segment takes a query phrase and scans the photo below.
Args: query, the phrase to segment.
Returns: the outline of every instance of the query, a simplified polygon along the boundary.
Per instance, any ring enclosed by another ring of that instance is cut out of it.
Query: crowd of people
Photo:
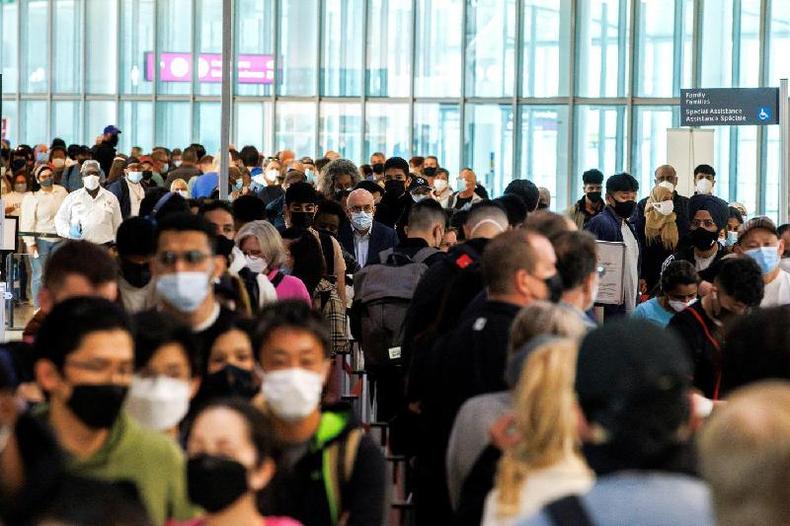
[[[284,150],[268,157],[251,145],[212,155],[202,145],[118,152],[119,128],[109,125],[91,148],[54,139],[50,145],[2,145],[0,184],[6,217],[17,217],[24,259],[3,273],[36,308],[20,340],[0,347],[0,524],[17,525],[437,525],[788,525],[790,508],[790,228],[716,197],[715,169],[703,164],[694,170],[695,194],[680,196],[675,168],[661,165],[641,201],[638,181],[628,173],[583,172],[582,197],[563,213],[551,212],[551,194],[525,178],[510,181],[501,197],[489,195],[470,167],[452,175],[436,156],[401,158],[375,153],[361,166],[331,151],[315,159]],[[620,298],[601,300],[600,241],[622,249]],[[227,200],[220,199],[220,171],[228,170]],[[364,419],[361,407],[372,407],[373,419]]]

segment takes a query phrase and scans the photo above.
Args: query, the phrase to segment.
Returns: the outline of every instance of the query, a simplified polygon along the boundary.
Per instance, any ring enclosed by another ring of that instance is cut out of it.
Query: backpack
[[[380,259],[383,263],[370,265],[364,268],[354,276],[354,300],[359,336],[365,357],[366,364],[374,366],[400,363],[401,354],[400,349],[403,339],[404,320],[418,283],[428,268],[425,260],[437,253],[439,249],[427,247],[418,251],[412,258],[391,249],[380,252]]]

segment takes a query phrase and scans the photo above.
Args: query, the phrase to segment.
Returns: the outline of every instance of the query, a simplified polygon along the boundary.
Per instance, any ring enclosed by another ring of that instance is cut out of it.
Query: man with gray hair
[[[319,189],[326,199],[341,202],[360,180],[359,172],[357,167],[352,161],[345,159],[336,159],[331,161],[321,170],[319,178]]]
[[[790,381],[771,381],[754,384],[735,392],[723,407],[715,412],[702,431],[699,442],[702,474],[711,487],[718,526],[787,525],[790,515]]]
[[[379,253],[384,250],[395,248],[398,243],[398,237],[395,230],[374,220],[375,208],[374,196],[367,190],[359,188],[349,193],[345,209],[349,221],[342,224],[338,234],[338,239],[345,250],[354,255],[358,263],[362,267],[379,262]]]

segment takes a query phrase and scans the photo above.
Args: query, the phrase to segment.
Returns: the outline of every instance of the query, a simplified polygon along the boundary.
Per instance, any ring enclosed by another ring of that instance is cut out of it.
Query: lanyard
[[[701,316],[695,309],[687,309],[699,323],[703,329],[706,337],[714,348],[716,352],[715,361],[714,359],[716,370],[716,377],[713,398],[714,401],[718,401],[722,374],[722,354],[719,342],[713,337]]]

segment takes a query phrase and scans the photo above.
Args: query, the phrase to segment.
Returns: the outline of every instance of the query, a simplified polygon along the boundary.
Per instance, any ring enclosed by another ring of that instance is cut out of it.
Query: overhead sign
[[[237,57],[237,63],[236,78],[240,84],[272,84],[274,80],[274,57],[270,55],[248,55],[242,54]],[[182,53],[164,52],[159,54],[159,80],[163,82],[192,82],[193,60],[192,53]],[[218,53],[202,53],[197,56],[198,64],[198,81],[208,83],[220,83],[222,79],[222,55]],[[148,51],[145,55],[145,81],[153,81],[154,75],[154,54]]]
[[[712,89],[682,89],[680,97],[681,126],[755,125],[779,124],[779,88],[714,88]]]

